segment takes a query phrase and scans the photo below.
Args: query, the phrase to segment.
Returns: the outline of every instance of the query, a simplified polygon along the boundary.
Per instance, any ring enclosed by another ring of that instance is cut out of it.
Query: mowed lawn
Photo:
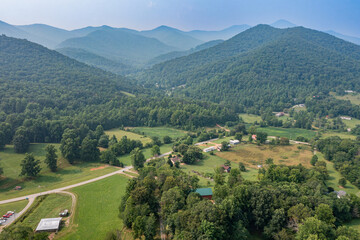
[[[43,162],[45,157],[45,148],[47,144],[30,144],[29,152],[33,153],[36,159],[40,159],[42,170],[37,178],[33,180],[27,180],[19,175],[21,171],[20,163],[24,158],[26,154],[18,154],[14,152],[13,146],[6,145],[5,150],[0,151],[0,164],[4,171],[4,177],[1,181],[0,188],[0,200],[8,199],[44,191],[57,188],[62,187],[80,182],[100,176],[118,170],[113,167],[107,167],[102,169],[94,170],[96,168],[104,165],[99,163],[82,163],[71,165],[67,161],[59,156],[58,165],[58,171],[54,173],[49,170]],[[13,190],[16,185],[23,187],[23,190]],[[60,152],[56,153],[60,156]],[[60,145],[54,145],[58,147]]]
[[[23,200],[19,201],[5,204],[1,204],[0,207],[0,216],[2,216],[9,211],[12,211],[19,212],[24,209],[27,204],[28,204],[28,200]]]
[[[242,162],[246,167],[251,168],[257,169],[257,165],[261,165],[265,164],[266,159],[271,158],[273,159],[275,164],[294,165],[301,164],[306,167],[311,167],[310,162],[312,155],[309,147],[305,146],[296,145],[284,146],[279,146],[263,145],[259,146],[254,144],[241,144],[225,152],[217,152],[216,154],[221,158],[236,163]],[[298,149],[299,146],[303,149]]]
[[[163,127],[137,127],[133,129],[149,137],[159,137],[161,141],[162,140],[164,136],[168,136],[172,138],[173,139],[177,139],[175,138],[181,137],[187,134],[187,132],[186,131],[173,128]]]
[[[295,140],[298,136],[302,136],[306,138],[310,139],[316,136],[316,132],[311,130],[295,128],[286,128],[268,127],[260,127],[256,129],[259,131],[265,132],[269,135],[267,136],[273,136],[286,137],[292,140]]]
[[[59,213],[65,209],[71,210],[72,202],[71,196],[69,195],[55,194],[49,194],[51,195],[46,195],[45,197],[35,209],[29,214],[25,218],[22,223],[33,228],[35,230],[38,224],[42,218],[54,218],[59,217]],[[39,201],[38,198],[37,201]],[[70,214],[72,214],[71,211]]]
[[[119,141],[122,137],[127,136],[128,139],[135,140],[140,140],[144,145],[153,141],[148,137],[143,136],[139,134],[134,133],[129,131],[126,131],[118,129],[112,129],[104,132],[111,138],[114,134]]]
[[[85,239],[100,240],[104,239],[107,233],[108,232],[117,229],[121,230],[123,227],[122,220],[118,217],[119,213],[119,207],[122,196],[125,194],[126,185],[129,178],[119,175],[114,175],[114,176],[92,183],[79,187],[73,189],[72,191],[77,195],[78,199],[76,207],[75,217],[73,226],[69,228],[68,233],[57,239],[72,240],[81,240]]]
[[[356,136],[350,134],[345,132],[327,132],[323,134],[322,134],[321,138],[326,138],[330,137],[337,136],[343,139],[354,139],[352,140],[356,139]]]
[[[258,122],[262,121],[261,116],[256,115],[252,114],[248,114],[244,113],[245,114],[239,114],[239,117],[241,117],[245,123],[253,123],[257,121]]]

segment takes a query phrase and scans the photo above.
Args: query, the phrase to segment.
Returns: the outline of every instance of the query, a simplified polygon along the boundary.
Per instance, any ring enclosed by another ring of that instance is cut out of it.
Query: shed
[[[201,194],[199,195],[203,198],[206,198],[211,200],[212,198],[213,192],[212,194],[212,189],[210,188],[199,188],[194,192]]]
[[[45,219],[41,219],[41,220],[37,227],[35,231],[38,232],[56,232],[58,231],[60,227],[60,223],[62,218],[43,218]]]
[[[337,198],[340,198],[346,196],[347,193],[345,191],[341,190],[339,191],[333,191],[337,194]]]

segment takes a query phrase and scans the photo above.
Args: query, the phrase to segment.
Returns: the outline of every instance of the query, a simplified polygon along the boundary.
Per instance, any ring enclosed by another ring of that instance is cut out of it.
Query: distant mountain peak
[[[290,22],[286,20],[282,19],[279,20],[271,24],[272,27],[279,28],[289,28],[296,27],[297,25]]]

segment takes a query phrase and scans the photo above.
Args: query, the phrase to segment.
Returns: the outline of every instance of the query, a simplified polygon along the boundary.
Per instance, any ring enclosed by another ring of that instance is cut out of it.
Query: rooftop
[[[60,223],[62,218],[44,218],[43,220],[42,218],[36,229],[36,231],[54,231],[59,229]]]
[[[213,195],[212,190],[211,188],[197,188],[195,192],[200,194],[202,196],[211,196]]]

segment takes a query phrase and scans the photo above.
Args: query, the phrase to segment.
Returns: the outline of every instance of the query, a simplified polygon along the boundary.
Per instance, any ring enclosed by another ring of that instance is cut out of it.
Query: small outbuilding
[[[210,152],[216,150],[216,149],[213,145],[212,147],[206,148],[202,151],[206,152]]]
[[[341,190],[339,191],[333,191],[337,194],[337,198],[340,198],[346,196],[347,193],[345,191]]]
[[[45,219],[41,219],[41,220],[37,227],[35,231],[38,232],[56,232],[59,230],[61,221],[62,218],[43,218]]]
[[[231,170],[231,166],[229,166],[223,165],[222,167],[224,168],[224,172],[229,173]]]
[[[197,188],[195,192],[200,194],[201,197],[204,198],[211,200],[212,198],[213,192],[212,194],[212,189],[210,188]]]
[[[238,140],[230,140],[229,143],[233,145],[236,145],[240,143],[240,141]]]

